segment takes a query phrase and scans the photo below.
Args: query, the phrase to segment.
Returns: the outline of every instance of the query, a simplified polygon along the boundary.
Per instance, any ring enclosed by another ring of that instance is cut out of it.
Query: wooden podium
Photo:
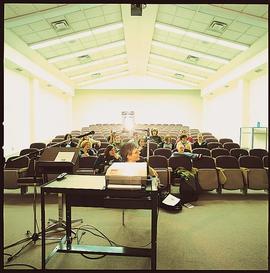
[[[62,147],[54,147],[46,149],[45,149],[37,163],[37,166],[40,173],[45,174],[59,174],[65,172],[71,174],[75,173],[79,166],[79,148],[74,148],[68,147],[70,148]]]

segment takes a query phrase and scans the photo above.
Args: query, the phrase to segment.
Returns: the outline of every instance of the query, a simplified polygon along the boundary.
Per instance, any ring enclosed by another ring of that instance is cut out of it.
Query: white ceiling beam
[[[126,47],[130,72],[137,75],[143,75],[146,73],[150,50],[151,50],[151,45],[158,8],[159,5],[155,4],[148,4],[145,9],[142,10],[142,16],[131,16],[131,4],[121,4],[123,22],[124,24],[124,31],[126,43]]]

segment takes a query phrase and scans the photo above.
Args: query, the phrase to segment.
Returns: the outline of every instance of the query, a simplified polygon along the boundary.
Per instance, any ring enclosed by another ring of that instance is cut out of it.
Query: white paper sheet
[[[74,155],[74,152],[58,152],[58,153],[54,161],[61,162],[72,162],[72,159]]]
[[[163,203],[170,206],[175,206],[180,200],[180,199],[170,194],[161,202]]]

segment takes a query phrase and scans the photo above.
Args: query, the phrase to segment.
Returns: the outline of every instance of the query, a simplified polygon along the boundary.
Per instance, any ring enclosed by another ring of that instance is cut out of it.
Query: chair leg
[[[221,185],[218,185],[218,189],[217,187],[216,192],[220,195],[222,193],[222,189]]]
[[[125,221],[124,223],[125,217],[125,211],[123,208],[122,213],[122,226],[125,226]]]

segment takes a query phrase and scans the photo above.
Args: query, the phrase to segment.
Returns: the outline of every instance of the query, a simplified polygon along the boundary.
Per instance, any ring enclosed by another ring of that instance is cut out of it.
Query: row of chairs
[[[200,186],[203,191],[210,191],[215,190],[219,193],[221,193],[222,189],[233,190],[239,189],[246,194],[248,189],[261,190],[268,190],[268,156],[266,156],[264,161],[267,166],[263,164],[263,162],[259,157],[251,156],[242,156],[238,159],[229,155],[218,156],[215,160],[208,156],[203,156],[201,159],[193,161],[184,156],[166,158],[162,156],[155,155],[149,157],[149,165],[157,170],[161,178],[162,183],[170,190],[171,185],[177,185],[179,182],[179,178],[174,175],[174,171],[179,167],[182,167],[190,171],[194,168],[196,168],[196,178]]]

